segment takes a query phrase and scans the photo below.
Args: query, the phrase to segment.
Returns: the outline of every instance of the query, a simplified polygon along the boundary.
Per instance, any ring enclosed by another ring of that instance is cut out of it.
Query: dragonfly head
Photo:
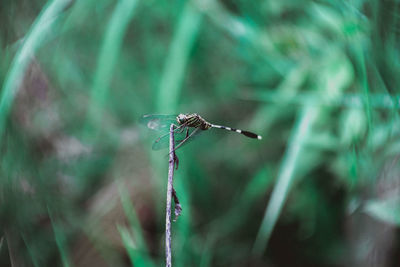
[[[187,116],[183,114],[179,114],[177,117],[177,121],[180,125],[186,122]]]

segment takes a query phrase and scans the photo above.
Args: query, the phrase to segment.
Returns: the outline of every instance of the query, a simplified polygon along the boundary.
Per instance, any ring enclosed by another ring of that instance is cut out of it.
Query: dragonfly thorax
[[[194,114],[179,114],[177,117],[177,121],[179,125],[184,125],[188,127],[199,128],[202,130],[206,130],[212,127],[211,124],[204,120],[201,116],[196,113],[192,113]]]

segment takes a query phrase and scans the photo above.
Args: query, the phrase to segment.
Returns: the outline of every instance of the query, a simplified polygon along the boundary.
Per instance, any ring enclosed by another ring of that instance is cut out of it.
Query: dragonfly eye
[[[177,118],[178,123],[181,124],[185,123],[186,119],[186,116],[183,114],[179,114]]]

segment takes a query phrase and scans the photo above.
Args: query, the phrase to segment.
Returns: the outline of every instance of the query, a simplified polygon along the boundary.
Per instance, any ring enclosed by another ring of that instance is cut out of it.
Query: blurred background
[[[152,151],[152,143],[160,134],[137,123],[143,114],[173,114],[197,112],[210,122],[251,131],[264,136],[261,141],[223,130],[211,129],[177,151],[179,167],[175,174],[175,188],[183,208],[182,215],[172,226],[173,266],[367,266],[391,267],[400,266],[400,168],[399,164],[400,136],[398,87],[400,82],[400,5],[398,1],[360,0],[341,1],[319,0],[246,1],[216,0],[139,1],[135,0],[2,0],[0,6],[0,266],[164,266],[165,206],[167,182],[168,150]]]

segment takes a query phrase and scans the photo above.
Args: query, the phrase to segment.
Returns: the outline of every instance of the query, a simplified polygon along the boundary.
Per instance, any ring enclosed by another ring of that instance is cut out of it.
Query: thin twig
[[[167,189],[166,212],[166,265],[167,267],[171,267],[172,266],[171,247],[171,206],[173,190],[173,179],[175,163],[176,155],[175,156],[174,141],[174,125],[172,124],[170,128],[170,146],[169,161],[168,182]]]

